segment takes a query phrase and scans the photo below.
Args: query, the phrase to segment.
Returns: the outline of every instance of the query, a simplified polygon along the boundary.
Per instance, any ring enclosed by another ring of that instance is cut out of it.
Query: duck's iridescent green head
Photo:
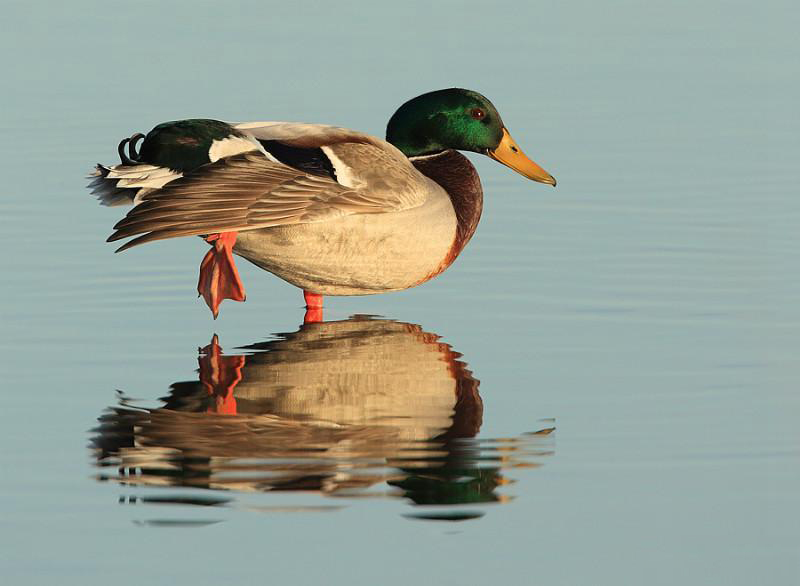
[[[412,99],[401,106],[391,118],[387,126],[386,139],[409,157],[427,155],[450,149],[470,151],[488,155],[530,179],[555,185],[555,179],[522,153],[507,131],[497,110],[489,100],[477,92],[458,88],[451,88],[427,93]]]

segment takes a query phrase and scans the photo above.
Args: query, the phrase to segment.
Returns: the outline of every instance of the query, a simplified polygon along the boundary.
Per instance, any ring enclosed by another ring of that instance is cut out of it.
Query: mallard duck
[[[279,122],[228,123],[215,120],[193,119],[162,123],[145,135],[138,133],[119,143],[120,165],[97,165],[90,186],[104,205],[134,204],[107,241],[131,238],[118,252],[146,242],[184,236],[201,236],[212,246],[201,263],[198,288],[216,319],[222,299],[245,300],[245,291],[232,257],[233,252],[303,290],[307,308],[321,311],[323,295],[362,295],[402,290],[424,283],[449,267],[473,235],[481,215],[483,199],[481,183],[474,167],[459,150],[485,154],[534,181],[555,185],[555,179],[523,153],[512,138],[492,102],[477,92],[453,87],[424,94],[405,102],[389,120],[385,140],[344,128],[323,125]]]

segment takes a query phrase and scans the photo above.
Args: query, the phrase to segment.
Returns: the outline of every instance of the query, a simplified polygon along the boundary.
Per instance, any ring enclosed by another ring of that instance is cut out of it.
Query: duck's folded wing
[[[332,177],[339,183],[348,187],[368,190],[374,196],[391,200],[403,209],[421,205],[429,193],[431,185],[414,167],[403,153],[391,144],[376,137],[345,128],[324,125],[282,122],[248,122],[234,125],[236,130],[257,141],[278,160],[291,166],[295,165],[294,160],[281,158],[282,154],[275,150],[275,146],[313,153],[317,159],[322,161],[322,166],[332,172]]]
[[[413,207],[420,202],[390,195],[392,190],[371,191],[345,186],[330,178],[305,173],[297,169],[270,160],[259,153],[244,153],[207,165],[144,196],[141,203],[132,209],[116,226],[108,242],[136,236],[117,250],[121,251],[146,242],[183,236],[212,234],[220,232],[252,230],[283,225],[319,222],[345,215],[392,212]],[[401,194],[403,185],[397,185]]]

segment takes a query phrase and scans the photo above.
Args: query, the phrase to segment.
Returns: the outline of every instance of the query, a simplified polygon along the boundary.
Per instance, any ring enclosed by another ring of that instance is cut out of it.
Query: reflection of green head
[[[458,88],[452,88],[427,93],[412,99],[401,106],[392,117],[387,126],[386,139],[408,156],[424,155],[448,149],[462,150],[483,153],[498,146],[503,136],[503,123],[497,110],[489,100],[477,92]]]
[[[404,496],[419,505],[449,505],[494,502],[498,501],[499,497],[495,492],[501,478],[499,468],[476,468],[463,469],[454,468],[443,470],[431,469],[417,470],[402,480],[390,482],[391,485],[401,488],[404,492]]]
[[[408,475],[403,478],[388,483],[403,490],[404,496],[419,505],[450,505],[474,503],[495,502],[500,498],[494,491],[503,482],[499,467],[489,467],[482,460],[480,453],[457,443],[443,446],[449,453],[443,461],[432,460],[431,465],[420,468],[401,469]]]

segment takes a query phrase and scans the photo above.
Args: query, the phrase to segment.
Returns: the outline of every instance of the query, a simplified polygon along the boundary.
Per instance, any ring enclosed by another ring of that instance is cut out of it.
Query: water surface
[[[620,2],[352,4],[298,7],[284,3],[6,3],[0,31],[3,65],[0,214],[6,253],[0,257],[3,405],[0,559],[9,584],[282,582],[406,584],[412,571],[422,583],[599,584],[789,584],[798,582],[798,387],[800,223],[794,167],[799,153],[796,6],[788,2]],[[394,108],[413,95],[446,86],[472,87],[492,99],[519,145],[560,180],[556,190],[527,181],[485,157],[473,156],[487,192],[484,216],[475,238],[448,272],[418,288],[398,294],[329,300],[324,326],[304,326],[299,292],[242,261],[247,303],[224,303],[216,323],[193,291],[205,245],[196,238],[157,243],[116,256],[104,241],[122,211],[100,207],[86,192],[84,175],[95,162],[114,162],[118,140],[165,120],[197,116],[233,120],[283,119],[339,124],[380,135]]]

